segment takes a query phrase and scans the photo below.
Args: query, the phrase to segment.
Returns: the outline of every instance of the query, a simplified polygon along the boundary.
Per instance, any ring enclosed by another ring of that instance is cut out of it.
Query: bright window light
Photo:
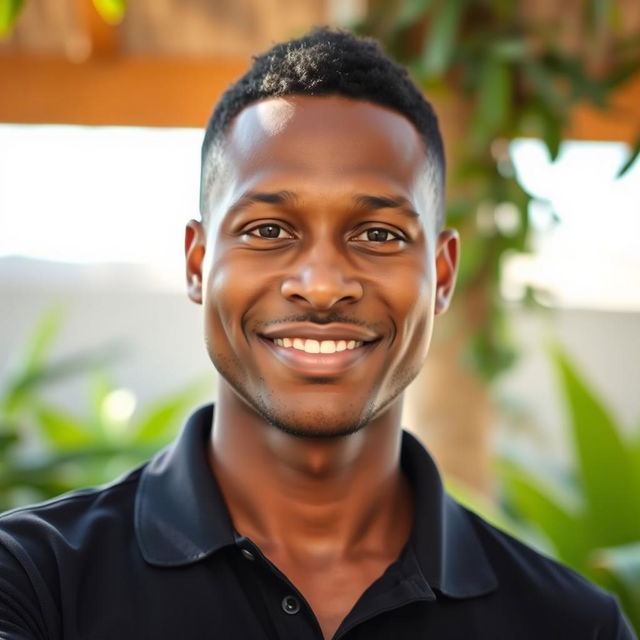
[[[523,187],[537,199],[530,207],[533,248],[532,255],[512,255],[504,263],[504,293],[506,297],[518,298],[524,286],[532,285],[544,291],[551,304],[578,308],[598,308],[616,310],[640,310],[640,163],[636,163],[622,178],[616,180],[616,174],[629,155],[628,147],[621,143],[572,141],[564,143],[556,163],[551,163],[544,145],[538,140],[517,140],[512,145],[512,153],[518,178]],[[554,214],[560,219],[553,224]]]
[[[139,263],[159,274],[182,274],[184,224],[198,215],[199,155],[202,133],[200,129],[160,129],[125,127],[91,127],[0,124],[0,257],[12,255],[68,263]],[[615,177],[629,150],[621,143],[566,142],[556,162],[552,164],[541,141],[517,140],[511,146],[518,179],[537,199],[529,210],[533,229],[533,254],[509,256],[504,265],[504,293],[507,298],[518,298],[527,284],[546,291],[553,304],[587,308],[640,309],[640,162],[618,181]],[[512,224],[514,212],[504,205],[499,217],[501,226]],[[561,220],[552,226],[552,210]]]
[[[15,255],[71,263],[123,262],[147,264],[166,270],[182,263],[184,227],[189,218],[198,217],[199,157],[202,131],[195,129],[159,129],[124,127],[100,127],[0,125],[0,256]]]

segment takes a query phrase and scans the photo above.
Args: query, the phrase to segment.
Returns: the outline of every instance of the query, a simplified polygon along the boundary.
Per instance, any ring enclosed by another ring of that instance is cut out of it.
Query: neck
[[[266,423],[252,411],[227,387],[223,386],[216,408],[210,446],[210,460],[237,530],[257,543],[266,554],[302,558],[342,559],[354,553],[381,553],[399,536],[398,546],[404,544],[410,527],[412,506],[409,486],[400,469],[400,400],[359,431],[351,435],[332,438],[302,438],[285,433]]]

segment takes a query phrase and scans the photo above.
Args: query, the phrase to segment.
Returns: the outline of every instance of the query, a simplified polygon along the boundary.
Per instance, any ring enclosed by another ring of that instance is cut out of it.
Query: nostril
[[[327,310],[342,302],[346,303],[355,302],[363,296],[363,285],[355,278],[346,276],[342,269],[331,268],[325,263],[320,264],[315,263],[312,265],[308,264],[299,272],[285,278],[281,285],[281,295],[291,302],[307,305],[312,308],[320,310]]]

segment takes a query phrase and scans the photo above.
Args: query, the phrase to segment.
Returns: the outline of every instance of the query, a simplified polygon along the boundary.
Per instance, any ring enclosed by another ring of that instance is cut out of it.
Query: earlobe
[[[188,297],[194,302],[198,304],[202,304],[202,271],[206,242],[206,232],[201,222],[195,220],[191,220],[186,224],[185,235],[185,251],[186,267],[187,289]]]
[[[459,252],[459,236],[457,231],[453,229],[445,229],[439,234],[437,243],[436,268],[437,283],[434,313],[437,315],[445,312],[449,308],[455,285],[457,272]]]

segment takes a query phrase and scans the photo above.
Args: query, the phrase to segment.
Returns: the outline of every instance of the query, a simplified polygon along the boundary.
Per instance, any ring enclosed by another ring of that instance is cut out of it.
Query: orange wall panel
[[[204,62],[156,58],[114,57],[93,59],[85,63],[74,64],[61,58],[3,55],[0,59],[0,121],[22,123],[51,123],[97,125],[180,126],[204,126],[212,106],[227,86],[246,70],[248,63],[247,59],[226,58]]]
[[[109,56],[92,58],[83,63],[73,63],[64,59],[12,54],[0,55],[0,122],[103,125],[174,126],[204,126],[212,107],[226,87],[247,69],[250,60],[243,57],[211,59],[204,61],[170,58],[150,58],[126,56]],[[572,124],[565,133],[568,137],[579,139],[635,141],[640,133],[640,74],[614,95],[609,111],[601,112],[589,106],[577,106]]]

